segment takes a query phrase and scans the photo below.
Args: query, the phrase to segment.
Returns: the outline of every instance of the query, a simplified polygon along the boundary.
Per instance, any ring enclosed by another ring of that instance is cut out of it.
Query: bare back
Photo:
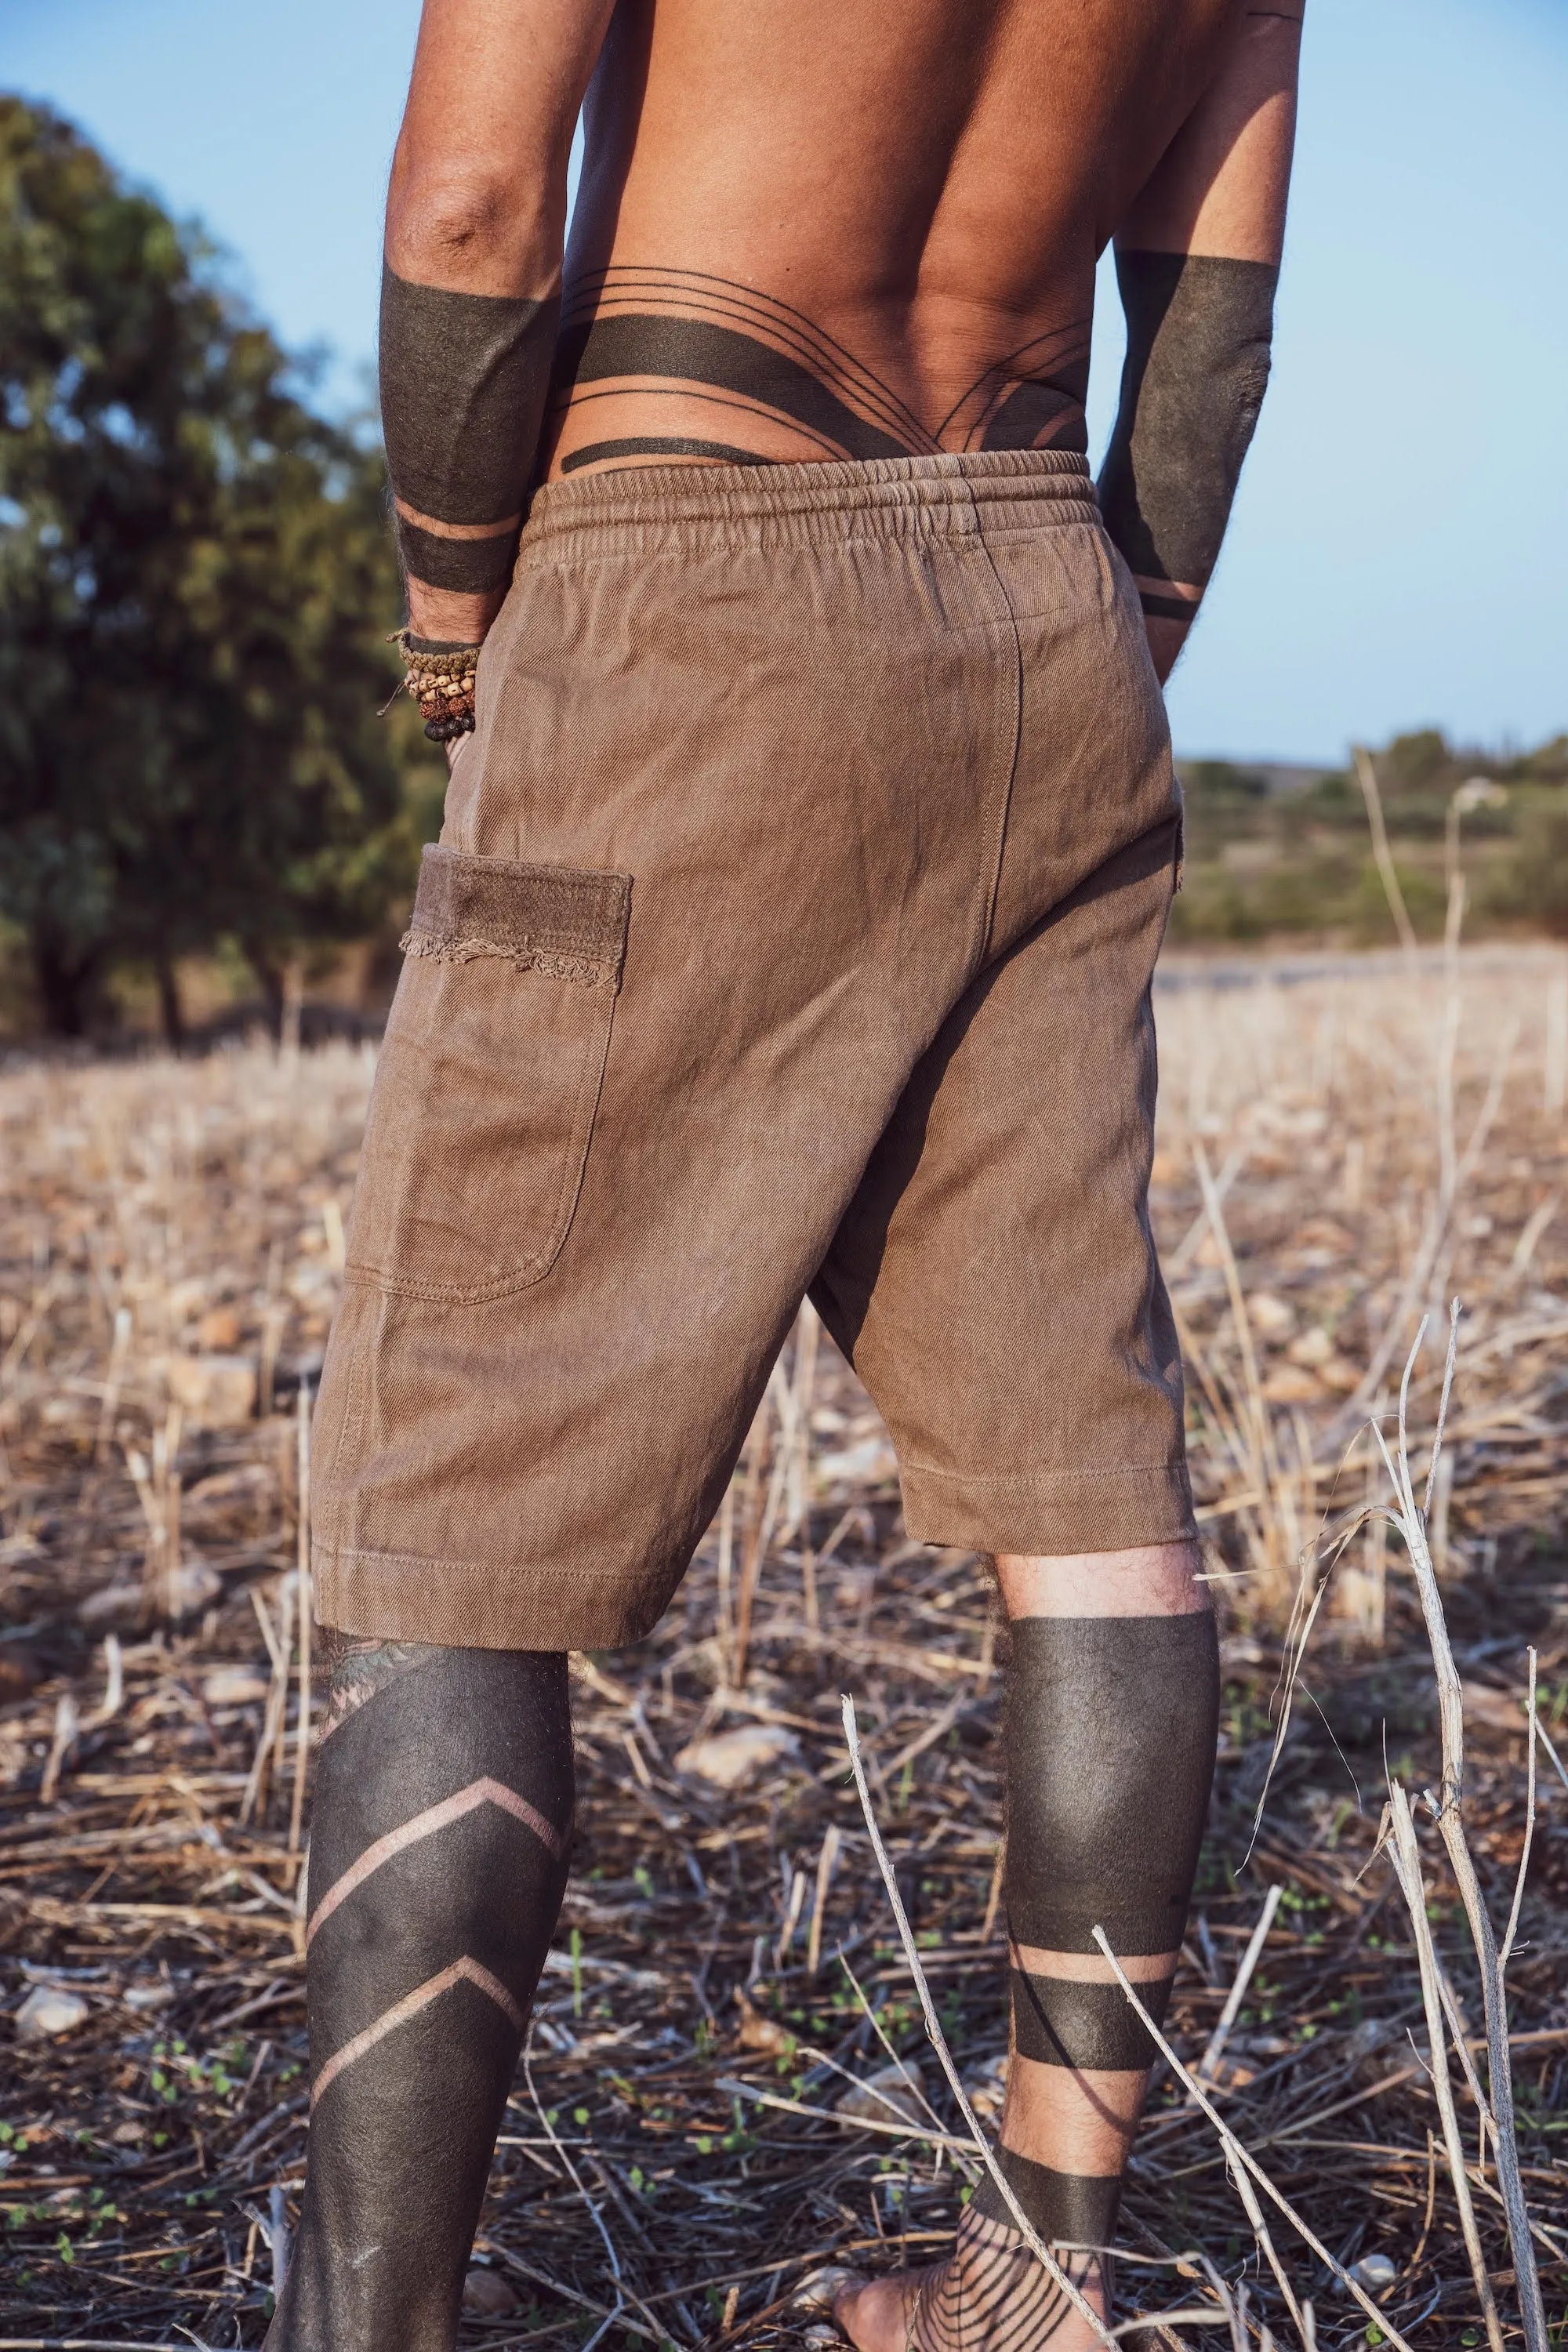
[[[381,360],[384,416],[413,628],[432,641],[476,644],[500,610],[532,486],[603,467],[898,457],[970,450],[1083,452],[1095,263],[1113,235],[1130,334],[1121,415],[1100,488],[1111,534],[1139,583],[1157,670],[1168,671],[1209,576],[1261,393],[1289,185],[1303,0],[424,0],[418,49],[389,189]],[[569,152],[580,109],[586,121],[586,165],[565,256]]]
[[[563,320],[548,470],[680,457],[855,457],[978,447],[1082,447],[1095,261],[1213,76],[1246,0],[892,0],[848,8],[841,0],[620,0],[595,73],[586,110],[587,158],[564,270]]]

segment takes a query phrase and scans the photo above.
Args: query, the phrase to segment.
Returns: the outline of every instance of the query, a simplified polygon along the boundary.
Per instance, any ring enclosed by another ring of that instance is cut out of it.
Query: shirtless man
[[[1291,146],[1301,0],[427,0],[389,202],[382,333],[383,410],[409,597],[409,677],[454,764],[441,845],[428,849],[374,1093],[317,1433],[316,1594],[339,1645],[312,1835],[308,1938],[314,2120],[301,2229],[270,2341],[279,2352],[447,2352],[499,2121],[564,1884],[573,1791],[565,1652],[640,1639],[665,1607],[722,1493],[778,1347],[807,1290],[881,1407],[899,1449],[910,1532],[994,1557],[1012,1627],[1005,1747],[1014,2050],[1001,2145],[1012,2191],[1079,2291],[1071,2298],[1030,2257],[1006,2200],[984,2184],[936,2269],[843,2286],[836,2315],[861,2352],[1088,2344],[1152,2048],[1091,1938],[1098,1924],[1163,2010],[1186,1915],[1214,1759],[1218,1671],[1184,1467],[1180,1361],[1146,1218],[1154,1077],[1149,983],[1179,864],[1180,813],[1160,691],[1210,575],[1264,384]],[[1130,337],[1118,427],[1095,497],[1082,453],[1094,265],[1113,234]],[[563,268],[567,154],[585,96],[588,158]]]

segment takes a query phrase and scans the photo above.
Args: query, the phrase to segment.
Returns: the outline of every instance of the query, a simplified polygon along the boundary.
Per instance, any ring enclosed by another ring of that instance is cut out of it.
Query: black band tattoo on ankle
[[[999,358],[972,383],[944,416],[929,425],[857,354],[792,306],[737,282],[701,272],[618,265],[576,283],[564,303],[555,375],[557,419],[595,404],[663,399],[724,412],[727,436],[722,441],[672,429],[669,435],[605,436],[564,451],[563,473],[620,456],[711,457],[732,462],[769,462],[767,450],[744,443],[745,419],[761,442],[783,428],[794,457],[803,439],[818,457],[860,460],[959,449],[1083,448],[1089,321],[1075,321]]]
[[[1015,1967],[1010,1979],[1016,2049],[1022,2056],[1035,2062],[1077,2071],[1141,2072],[1151,2066],[1158,2054],[1155,2043],[1118,1985],[1027,1972]],[[1163,2022],[1173,1979],[1164,1977],[1140,1984],[1139,1994],[1157,2024]]]

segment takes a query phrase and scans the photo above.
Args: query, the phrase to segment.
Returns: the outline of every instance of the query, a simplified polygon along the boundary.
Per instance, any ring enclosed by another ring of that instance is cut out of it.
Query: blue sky
[[[1433,723],[1468,742],[1530,741],[1568,726],[1568,324],[1563,257],[1568,228],[1568,15],[1562,0],[1310,0],[1301,138],[1271,387],[1218,577],[1170,696],[1178,746],[1192,751],[1338,759],[1348,740]],[[324,344],[335,357],[325,385],[341,405],[368,382],[377,287],[381,198],[417,21],[417,0],[277,0],[248,9],[202,0],[0,0],[0,79],[60,108],[181,215],[199,215],[233,254],[235,276],[289,345]],[[1092,402],[1098,439],[1107,429],[1120,360],[1119,320],[1103,284]]]

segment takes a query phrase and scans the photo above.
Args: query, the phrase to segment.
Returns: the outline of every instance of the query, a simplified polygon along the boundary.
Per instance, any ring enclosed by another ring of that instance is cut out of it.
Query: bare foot
[[[963,2217],[953,2255],[944,2263],[842,2287],[834,2301],[833,2318],[858,2352],[1037,2352],[1048,2342],[1054,2352],[1089,2352],[1098,2339],[1016,2232],[1001,2223],[969,2211]],[[1062,2258],[1090,2305],[1104,2318],[1106,2304],[1100,2258],[1090,2254]]]
[[[833,2319],[858,2352],[907,2352],[920,2296],[926,2283],[936,2279],[946,2265],[898,2273],[841,2289],[833,2305]]]

